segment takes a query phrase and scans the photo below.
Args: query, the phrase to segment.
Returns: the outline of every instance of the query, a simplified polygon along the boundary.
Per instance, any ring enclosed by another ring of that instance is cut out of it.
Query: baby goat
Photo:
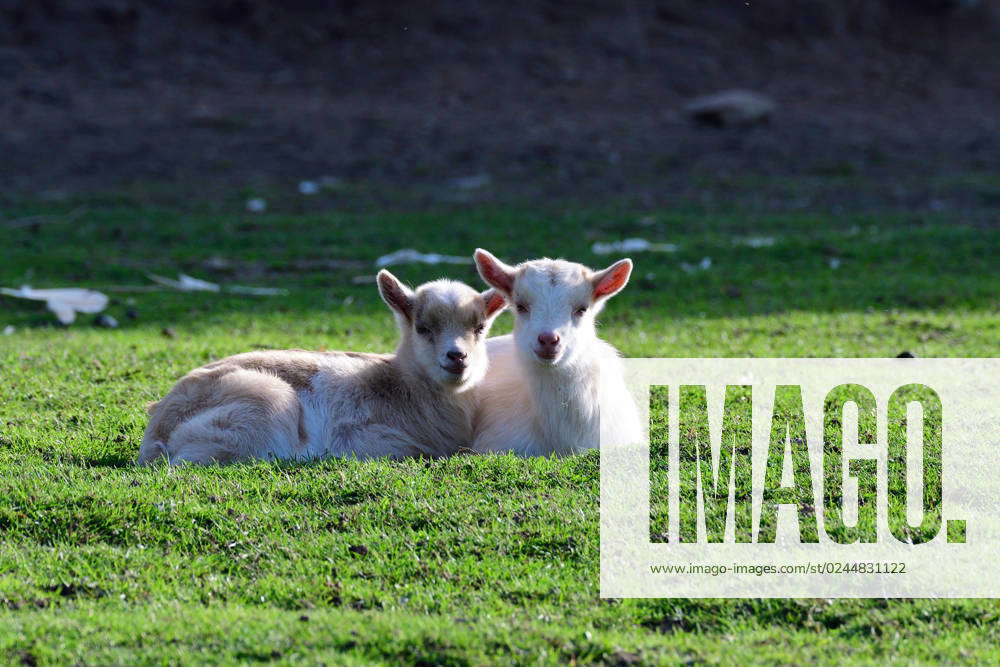
[[[476,249],[475,260],[482,278],[506,297],[515,313],[514,334],[487,340],[490,367],[486,377],[476,390],[480,397],[473,450],[481,452],[511,451],[522,456],[575,453],[599,446],[603,431],[606,443],[624,444],[639,442],[642,432],[636,408],[628,394],[617,350],[597,337],[594,320],[608,299],[625,287],[632,269],[632,261],[625,258],[598,273],[582,265],[561,260],[539,259],[510,267],[485,250]]]
[[[165,457],[170,463],[226,463],[251,459],[283,459],[304,460],[336,456],[378,457],[445,456],[471,444],[474,400],[469,389],[482,379],[488,365],[484,341],[492,321],[505,305],[503,295],[492,289],[480,293],[461,283],[445,280],[430,282],[412,291],[383,269],[377,277],[381,296],[394,312],[402,338],[394,355],[363,354],[350,352],[262,351],[236,355],[194,370],[181,379],[164,399],[150,407],[151,417],[137,461],[143,465]]]

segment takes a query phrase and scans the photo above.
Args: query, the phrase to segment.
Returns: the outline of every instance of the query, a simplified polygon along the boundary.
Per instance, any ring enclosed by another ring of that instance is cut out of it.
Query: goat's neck
[[[531,359],[521,357],[520,361],[530,379],[530,388],[533,394],[533,403],[538,409],[540,419],[552,418],[572,420],[577,419],[589,419],[595,405],[600,374],[600,357],[587,348],[577,350],[572,359],[554,366],[544,366]]]
[[[522,363],[531,365],[526,374],[532,395],[533,424],[537,441],[536,445],[538,452],[568,453],[598,446],[599,412],[599,374],[600,360],[586,350],[579,350],[573,358],[555,366],[542,366],[531,360],[522,359]]]
[[[404,381],[409,382],[419,381],[423,376],[420,368],[415,358],[414,352],[406,337],[400,343],[394,353],[391,363],[397,372]]]

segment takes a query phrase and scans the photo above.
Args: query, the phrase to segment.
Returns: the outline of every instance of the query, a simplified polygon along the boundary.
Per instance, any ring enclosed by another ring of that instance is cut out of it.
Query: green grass
[[[420,213],[302,210],[278,203],[268,215],[246,215],[238,202],[157,206],[129,196],[58,203],[4,201],[5,220],[49,214],[43,224],[4,228],[0,286],[88,286],[108,290],[120,329],[98,329],[86,315],[69,328],[55,327],[41,304],[0,297],[0,325],[17,327],[0,344],[0,662],[107,664],[280,661],[432,664],[756,661],[771,663],[994,660],[1000,604],[990,601],[878,600],[600,600],[598,593],[598,459],[595,454],[562,460],[460,457],[446,461],[365,462],[333,460],[309,465],[253,465],[200,469],[137,469],[132,465],[145,424],[144,404],[161,396],[182,373],[210,359],[253,348],[292,347],[387,351],[395,341],[391,317],[371,284],[352,284],[352,277],[371,274],[376,256],[403,247],[465,255],[482,245],[510,262],[547,253],[598,265],[615,259],[591,255],[591,242],[637,236],[680,245],[677,254],[637,254],[634,281],[604,312],[602,334],[629,356],[894,356],[905,349],[922,356],[994,356],[1000,339],[999,228],[943,214],[828,215],[599,210],[544,212],[499,208],[461,208]],[[178,271],[225,283],[289,288],[288,298],[139,290],[147,271],[171,276]],[[479,285],[472,267],[406,266],[396,273],[414,283],[445,274]],[[775,245],[752,249],[733,240],[773,235]],[[711,256],[711,269],[687,274],[679,267]],[[82,206],[87,208],[68,224],[63,217]],[[494,331],[510,328],[507,314]]]

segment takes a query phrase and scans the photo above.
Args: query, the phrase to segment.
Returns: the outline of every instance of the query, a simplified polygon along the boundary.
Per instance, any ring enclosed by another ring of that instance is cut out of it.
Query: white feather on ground
[[[394,265],[408,263],[445,264],[472,264],[472,257],[446,255],[435,253],[421,253],[413,249],[402,249],[379,257],[375,262],[376,268],[383,268]]]
[[[593,254],[600,255],[606,255],[614,253],[649,252],[663,252],[672,253],[678,251],[678,246],[671,243],[656,243],[640,238],[629,238],[621,241],[605,242],[595,242],[592,246],[591,250]]]
[[[108,297],[103,293],[89,289],[77,288],[34,289],[29,286],[23,286],[19,289],[5,288],[0,288],[0,293],[9,296],[45,302],[49,310],[55,313],[60,322],[64,324],[70,324],[75,320],[77,312],[88,313],[99,313],[107,307]]]

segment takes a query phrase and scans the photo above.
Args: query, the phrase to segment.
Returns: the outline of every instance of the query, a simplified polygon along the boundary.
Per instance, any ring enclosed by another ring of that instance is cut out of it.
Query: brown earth
[[[396,188],[437,184],[498,197],[665,200],[698,196],[699,188],[731,185],[748,191],[756,181],[789,176],[872,184],[872,202],[927,204],[926,183],[946,183],[950,175],[1000,172],[1000,20],[992,4],[957,10],[945,1],[813,2],[595,2],[390,2],[254,1],[0,0],[0,193],[76,193],[160,182],[222,188],[288,184],[323,176]],[[735,87],[765,92],[779,103],[771,123],[748,129],[697,127],[681,111],[691,97]]]

